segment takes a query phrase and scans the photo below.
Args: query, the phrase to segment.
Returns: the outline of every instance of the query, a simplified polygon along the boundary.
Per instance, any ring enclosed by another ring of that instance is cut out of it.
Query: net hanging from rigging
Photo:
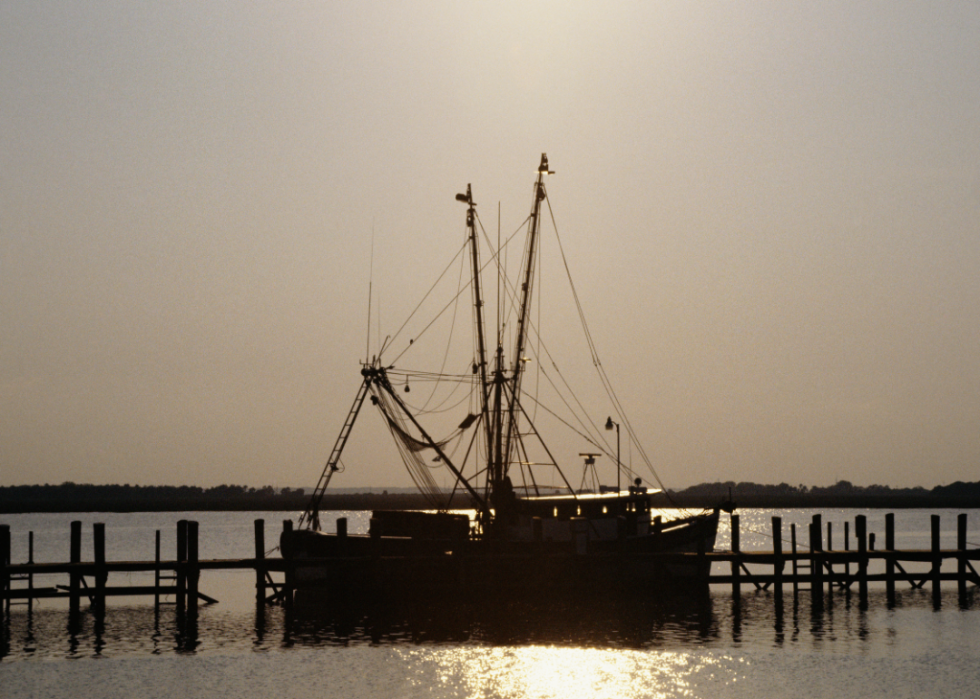
[[[445,440],[429,442],[421,440],[409,433],[405,426],[405,421],[397,407],[381,392],[376,392],[377,404],[394,439],[396,446],[409,474],[416,486],[431,506],[437,509],[445,509],[448,505],[446,495],[440,489],[433,476],[432,469],[422,454],[427,450],[443,449],[462,433],[463,429],[457,429]]]

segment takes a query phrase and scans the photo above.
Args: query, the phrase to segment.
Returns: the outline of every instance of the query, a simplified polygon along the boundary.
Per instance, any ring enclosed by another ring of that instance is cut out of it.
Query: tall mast
[[[510,456],[519,417],[519,401],[521,381],[523,374],[523,355],[526,342],[538,233],[540,225],[540,211],[541,203],[546,195],[543,182],[544,174],[554,174],[549,170],[547,156],[543,152],[535,185],[527,249],[527,256],[521,291],[521,301],[519,309],[519,319],[511,379],[510,400],[508,411],[506,440],[497,467],[496,479],[501,480],[507,475],[507,461]]]
[[[486,430],[489,450],[493,432],[493,426],[487,414],[489,400],[488,395],[489,388],[487,374],[487,365],[485,331],[483,312],[484,303],[482,293],[479,251],[479,247],[475,227],[475,208],[476,204],[473,200],[471,187],[468,183],[466,194],[456,194],[457,200],[468,204],[466,224],[471,248],[472,272],[476,328],[477,332],[477,363],[473,370],[479,374],[480,386],[481,411],[484,418],[483,422]]]

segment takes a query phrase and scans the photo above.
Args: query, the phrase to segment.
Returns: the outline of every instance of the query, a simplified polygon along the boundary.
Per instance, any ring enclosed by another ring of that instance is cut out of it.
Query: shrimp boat
[[[631,445],[639,445],[620,409],[605,422],[606,431],[616,430],[616,451],[611,449],[596,422],[580,418],[572,438],[560,442],[566,452],[576,443],[586,464],[580,486],[574,488],[559,465],[556,451],[545,443],[539,423],[542,416],[554,426],[572,423],[540,405],[540,389],[527,389],[527,365],[535,356],[550,367],[554,362],[532,319],[532,299],[543,214],[551,209],[544,180],[553,173],[543,153],[534,181],[531,213],[517,232],[525,232],[523,254],[515,280],[508,277],[499,240],[488,267],[496,270],[497,331],[488,337],[478,227],[482,232],[470,184],[456,199],[466,205],[466,236],[457,256],[471,281],[456,292],[457,301],[469,285],[472,295],[473,342],[461,373],[414,372],[401,366],[405,350],[392,361],[385,355],[394,344],[389,336],[377,355],[362,362],[360,387],[298,527],[282,532],[280,546],[291,589],[312,588],[336,597],[364,593],[384,599],[425,590],[442,598],[452,595],[551,595],[564,593],[649,595],[707,580],[708,564],[701,553],[713,551],[722,504],[699,513],[678,513],[664,488],[647,487],[631,466],[620,462],[620,424],[626,426]],[[417,486],[430,497],[431,511],[373,511],[368,534],[348,533],[346,519],[338,520],[335,532],[321,531],[321,502],[334,475],[345,470],[340,457],[366,401],[379,410]],[[456,401],[460,414],[449,423],[446,410],[407,403],[410,380],[435,382],[467,396]],[[616,486],[601,486],[594,460],[603,454],[615,460]],[[431,471],[437,465],[452,482],[452,493],[437,487]],[[451,496],[465,496],[469,511],[448,511]],[[594,367],[602,369],[589,338]],[[442,427],[424,424],[426,419],[442,420]],[[409,350],[419,346],[416,336],[408,341]],[[450,436],[434,438],[440,428]],[[505,343],[514,349],[507,357]]]

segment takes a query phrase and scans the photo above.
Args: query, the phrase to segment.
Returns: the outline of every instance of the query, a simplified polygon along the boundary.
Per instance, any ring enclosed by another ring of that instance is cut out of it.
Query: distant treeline
[[[310,495],[301,489],[223,485],[210,488],[187,486],[89,485],[67,482],[59,485],[0,486],[0,513],[53,512],[243,511],[250,510],[285,511],[303,511],[310,503]],[[980,483],[957,482],[928,490],[924,488],[894,488],[878,485],[863,487],[844,481],[825,487],[786,484],[772,485],[730,481],[702,484],[669,493],[675,504],[685,507],[712,507],[730,498],[740,507],[850,507],[873,508],[938,507],[980,508]],[[328,493],[320,504],[323,510],[426,509],[432,507],[420,493]],[[464,508],[473,506],[468,496],[457,493],[451,507]]]
[[[222,485],[210,488],[190,486],[91,485],[67,482],[59,485],[0,486],[0,513],[55,512],[142,512],[165,511],[304,511],[312,497],[302,489],[263,487],[257,488],[240,485]],[[431,507],[420,493],[331,493],[324,497],[320,508],[326,510],[421,509]],[[470,506],[469,498],[457,494],[452,503],[454,507],[464,508]]]
[[[714,505],[730,497],[739,507],[849,507],[872,508],[945,507],[980,508],[980,482],[966,483],[960,481],[928,490],[922,487],[906,488],[893,488],[881,485],[859,486],[842,479],[833,485],[825,487],[787,484],[771,485],[732,481],[701,484],[673,492],[672,497],[678,505],[689,507]]]

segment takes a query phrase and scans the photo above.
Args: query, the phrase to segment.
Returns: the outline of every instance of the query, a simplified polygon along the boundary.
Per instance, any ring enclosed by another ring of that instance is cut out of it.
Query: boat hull
[[[712,551],[718,526],[718,511],[666,524],[662,529],[643,536],[620,535],[614,539],[590,539],[583,535],[566,541],[451,538],[429,538],[421,536],[347,536],[303,530],[283,532],[281,549],[287,562],[288,586],[295,590],[314,589],[331,596],[395,599],[401,596],[466,597],[500,596],[529,598],[559,594],[644,596],[655,595],[707,581],[710,563],[697,553]]]

